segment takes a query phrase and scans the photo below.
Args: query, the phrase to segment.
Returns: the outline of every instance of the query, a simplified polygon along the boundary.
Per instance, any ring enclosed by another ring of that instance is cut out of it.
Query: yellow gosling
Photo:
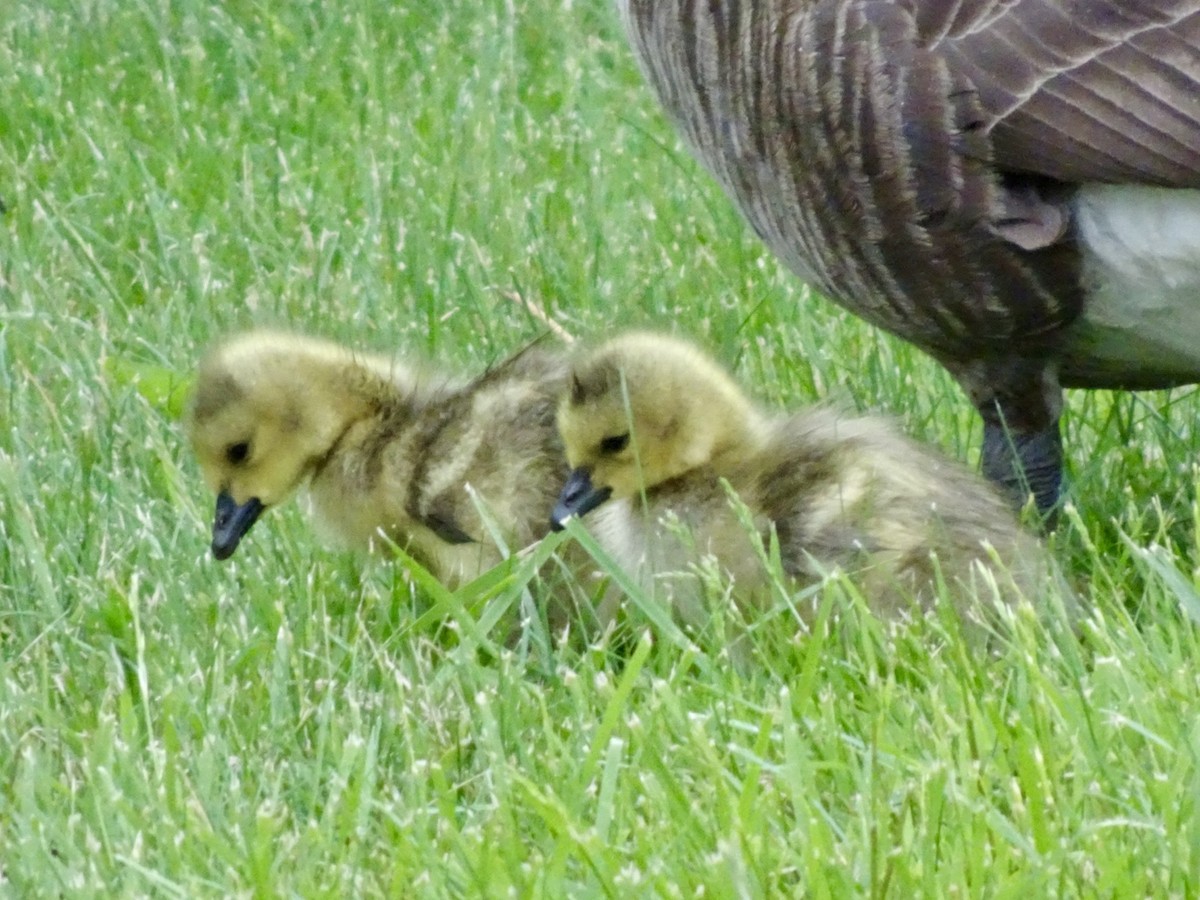
[[[731,582],[734,597],[743,612],[768,602],[771,581],[755,542],[777,539],[783,568],[797,589],[839,569],[852,575],[875,610],[886,616],[931,603],[938,595],[939,572],[963,612],[977,603],[977,590],[994,578],[1005,600],[1036,596],[1056,570],[1040,543],[1021,528],[1007,502],[981,478],[945,456],[898,433],[890,423],[875,417],[846,417],[824,408],[771,416],[754,405],[726,371],[690,343],[658,334],[632,333],[614,339],[575,362],[556,419],[571,470],[551,517],[556,529],[570,516],[589,514],[590,527],[602,546],[650,590],[671,603],[686,622],[701,623],[707,613],[699,571],[714,560]],[[726,484],[738,497],[754,526],[747,529],[730,500]]]
[[[219,560],[231,556],[260,515],[306,487],[315,519],[327,535],[343,546],[370,549],[384,537],[405,549],[448,585],[471,579],[499,561],[501,555],[471,494],[475,492],[511,550],[523,547],[546,533],[545,515],[567,471],[554,423],[556,401],[565,386],[566,363],[563,357],[534,345],[467,383],[384,357],[360,354],[334,343],[293,334],[254,330],[221,343],[203,358],[186,417],[186,431],[208,485],[218,494],[211,551]]]

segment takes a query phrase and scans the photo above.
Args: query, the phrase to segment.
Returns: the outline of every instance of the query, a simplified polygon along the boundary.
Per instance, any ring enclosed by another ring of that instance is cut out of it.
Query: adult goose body
[[[841,306],[930,353],[953,374],[985,421],[983,464],[986,475],[1020,494],[1031,489],[1041,509],[1052,510],[1061,490],[1062,449],[1058,423],[1064,387],[1156,389],[1200,380],[1200,1],[1191,0],[618,0],[637,58],[668,114],[762,239],[796,273]]]

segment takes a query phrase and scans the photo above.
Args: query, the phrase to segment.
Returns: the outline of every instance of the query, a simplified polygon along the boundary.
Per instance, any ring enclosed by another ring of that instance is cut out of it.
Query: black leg
[[[1034,495],[1036,506],[1047,527],[1053,527],[1063,488],[1063,446],[1057,420],[1040,431],[1029,433],[1011,431],[1001,425],[985,422],[982,455],[982,467],[985,477],[999,486],[1022,506],[1030,493]]]

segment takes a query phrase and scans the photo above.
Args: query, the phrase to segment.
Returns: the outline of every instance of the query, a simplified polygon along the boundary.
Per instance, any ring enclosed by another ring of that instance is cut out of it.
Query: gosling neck
[[[767,423],[763,415],[744,398],[739,398],[740,402],[736,404],[722,404],[719,412],[712,414],[712,420],[719,425],[713,435],[707,467],[723,477],[737,469],[746,458],[760,451],[767,441]]]
[[[341,361],[324,361],[324,365],[314,366],[309,374],[298,398],[300,405],[311,410],[314,419],[312,426],[321,436],[323,444],[329,447],[331,452],[350,429],[360,422],[382,414],[391,409],[405,404],[406,398],[397,385],[369,367],[351,359]]]

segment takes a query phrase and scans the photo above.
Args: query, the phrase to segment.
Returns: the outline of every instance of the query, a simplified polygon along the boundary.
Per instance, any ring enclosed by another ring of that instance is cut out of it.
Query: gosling
[[[372,549],[384,535],[450,586],[472,579],[501,560],[496,538],[517,550],[547,533],[545,514],[568,471],[555,428],[555,406],[565,386],[566,357],[534,345],[467,383],[378,356],[362,355],[334,343],[292,334],[256,331],[237,336],[212,349],[201,363],[184,424],[207,483],[217,494],[211,553],[220,560],[230,557],[259,517],[306,487],[312,513],[324,532],[346,547]]]
[[[557,531],[569,517],[594,512],[591,530],[603,548],[650,592],[658,590],[687,624],[702,624],[709,614],[699,573],[713,558],[727,577],[743,614],[770,602],[772,582],[764,551],[776,540],[790,595],[838,570],[852,576],[876,613],[893,617],[936,601],[940,579],[966,612],[981,584],[998,584],[1004,601],[1033,595],[1053,568],[1043,546],[1021,528],[1006,500],[980,477],[937,452],[903,436],[879,417],[843,417],[824,407],[774,417],[758,409],[725,371],[691,344],[658,334],[632,333],[614,339],[575,363],[556,415],[571,471],[550,519]],[[744,508],[730,502],[730,489]],[[803,619],[813,613],[796,606]]]

